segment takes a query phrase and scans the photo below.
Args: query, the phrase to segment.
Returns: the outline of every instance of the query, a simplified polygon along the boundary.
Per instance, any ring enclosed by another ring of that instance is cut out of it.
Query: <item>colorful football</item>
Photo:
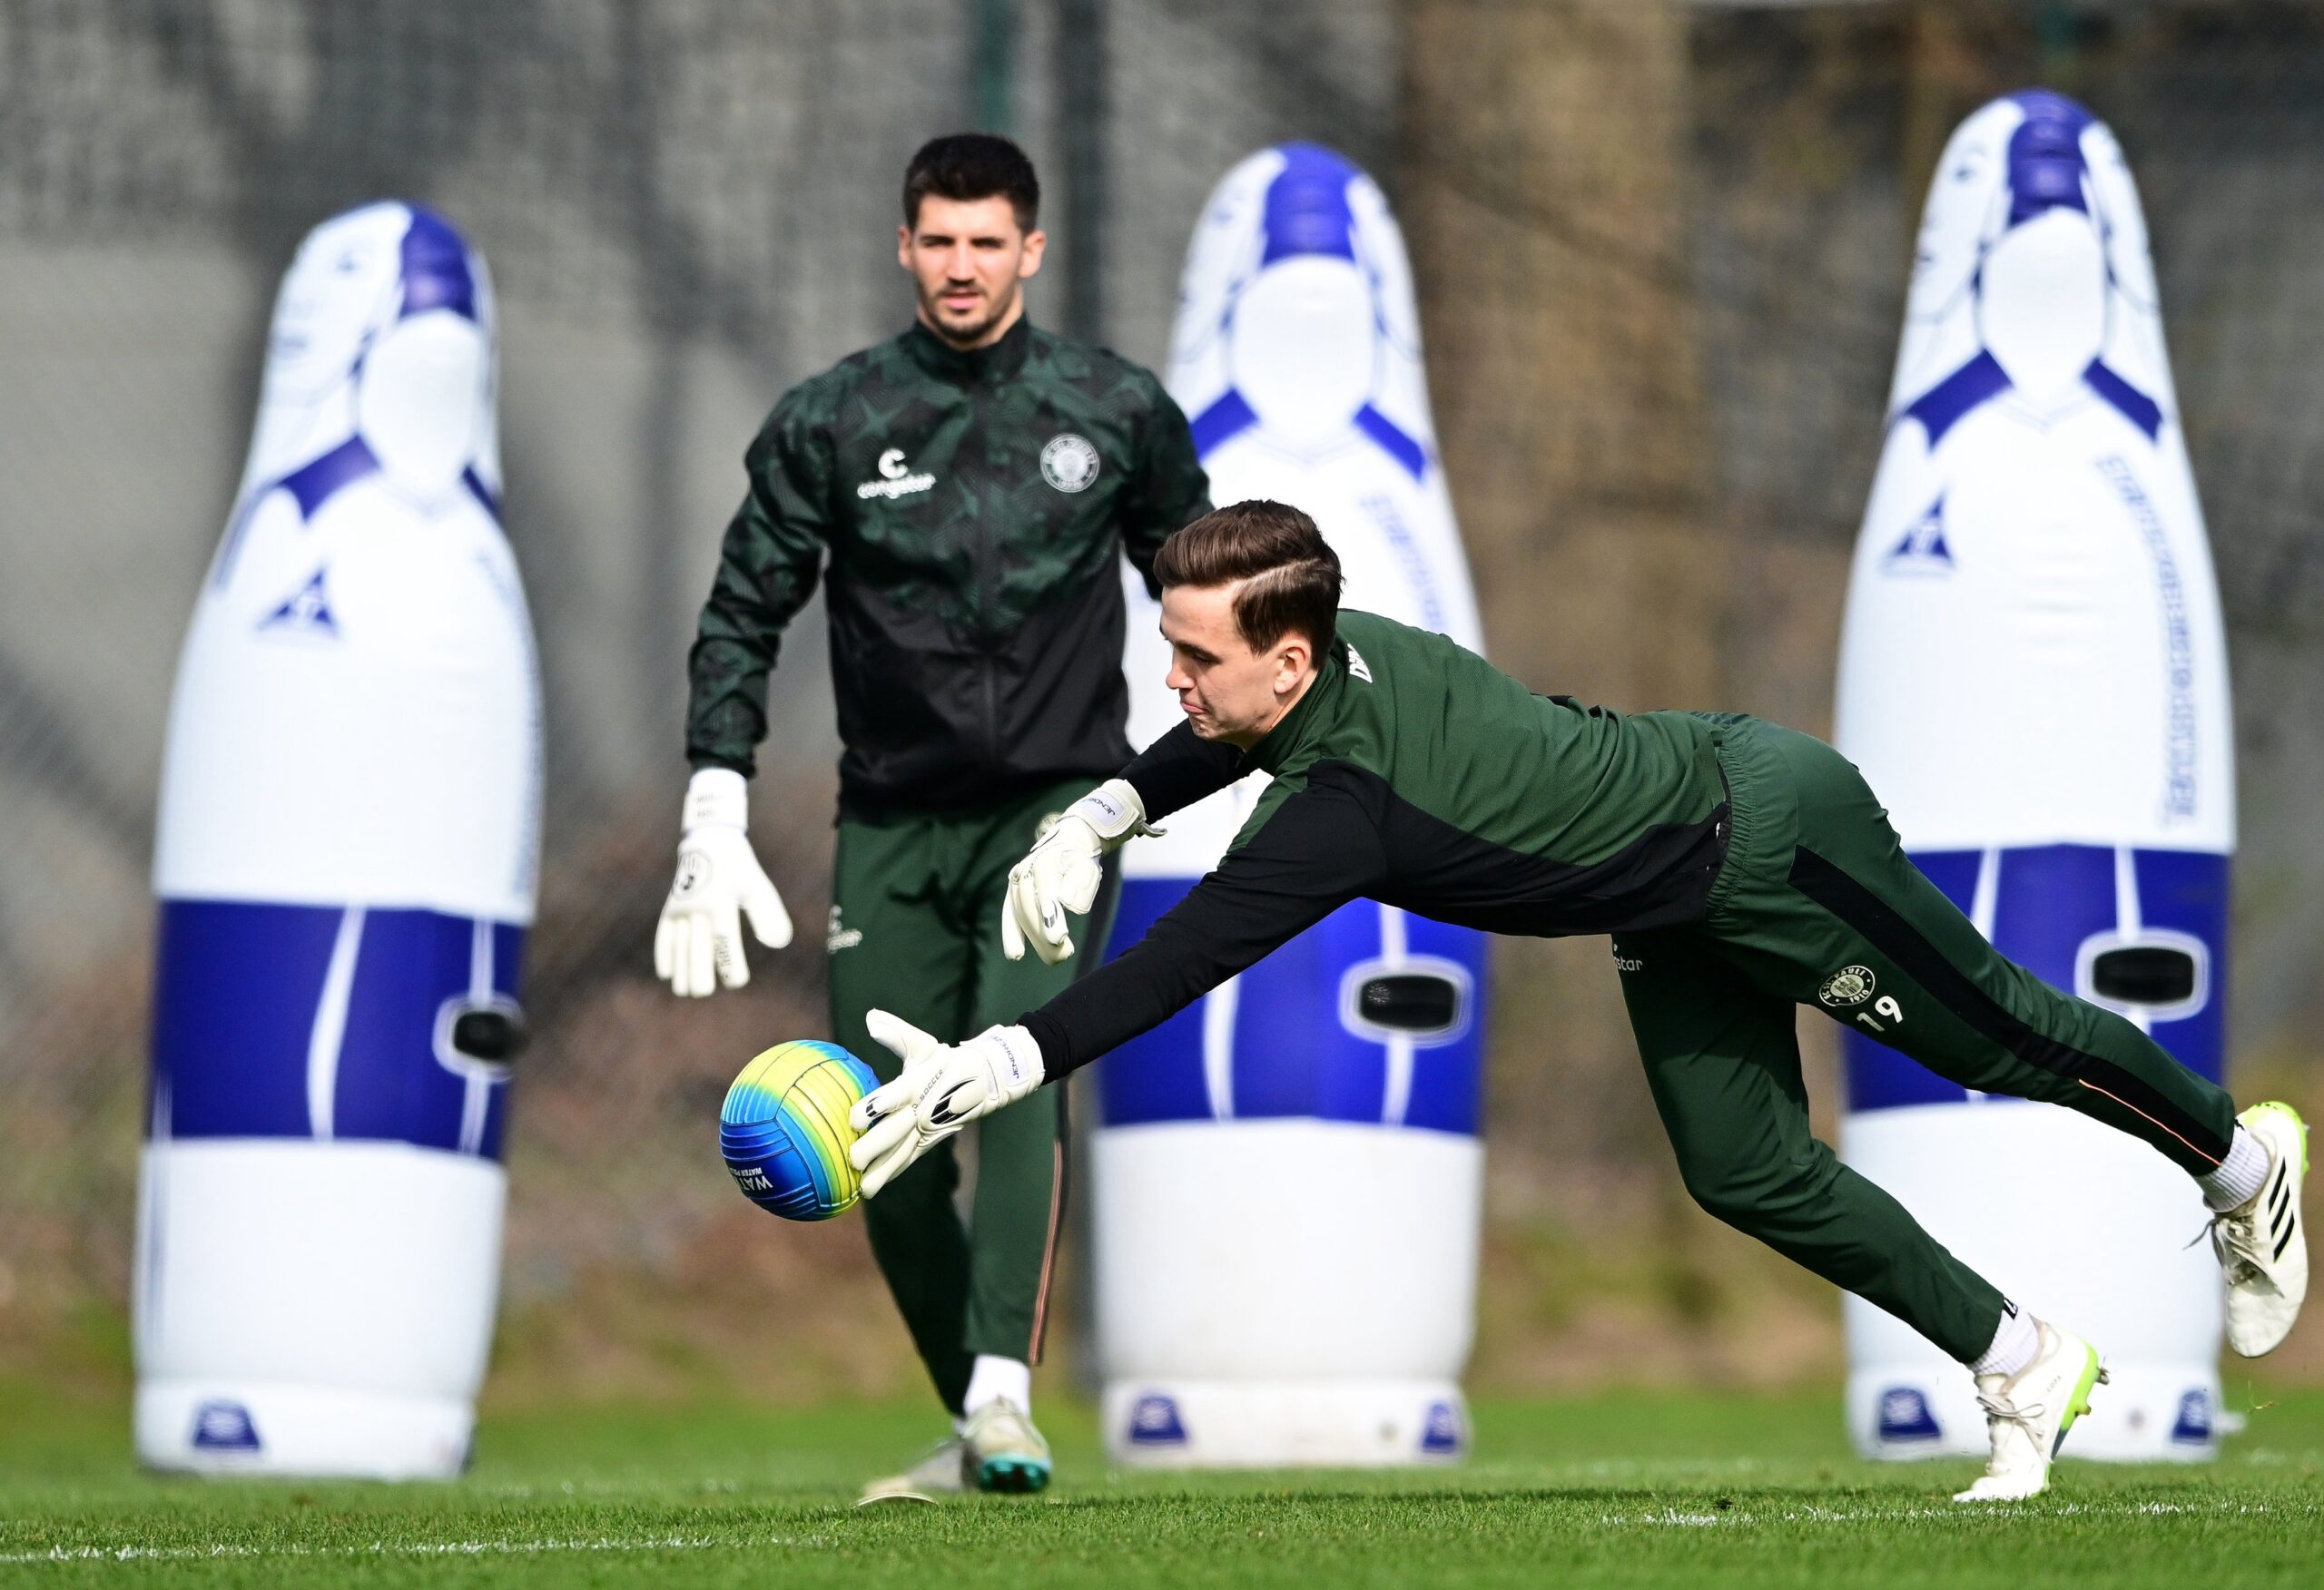
[[[758,1055],[741,1071],[727,1093],[719,1121],[721,1150],[728,1170],[747,1197],[761,1207],[788,1220],[812,1221],[831,1218],[851,1208],[859,1198],[860,1179],[848,1156],[856,1135],[848,1120],[853,1104],[879,1085],[869,1067],[847,1050],[824,1041],[803,1040],[780,1044]]]

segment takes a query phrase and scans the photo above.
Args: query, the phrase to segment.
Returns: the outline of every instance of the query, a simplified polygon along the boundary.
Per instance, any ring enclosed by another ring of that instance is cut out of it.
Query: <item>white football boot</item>
[[[2259,1192],[2237,1208],[2213,1215],[2210,1232],[2227,1282],[2226,1332],[2230,1346],[2242,1357],[2260,1357],[2280,1343],[2292,1328],[2306,1295],[2309,1268],[2301,1209],[2302,1188],[2307,1166],[2307,1126],[2296,1111],[2281,1102],[2266,1102],[2246,1109],[2238,1120],[2266,1149],[2270,1163]]]
[[[966,1451],[963,1467],[978,1488],[993,1492],[1036,1492],[1047,1487],[1052,1471],[1049,1448],[1026,1412],[1006,1397],[987,1401],[968,1417],[961,1433]]]
[[[1977,1375],[1977,1398],[1986,1413],[1992,1451],[1985,1473],[1953,1499],[1956,1502],[2017,1500],[2035,1496],[2047,1487],[2051,1465],[2076,1418],[2088,1411],[2092,1388],[2108,1380],[2094,1348],[2080,1338],[2037,1320],[2039,1346],[2034,1359],[2015,1376]]]
[[[940,1442],[910,1470],[872,1481],[862,1489],[857,1507],[886,1502],[931,1503],[937,1495],[964,1493],[971,1484],[965,1440],[956,1436]]]

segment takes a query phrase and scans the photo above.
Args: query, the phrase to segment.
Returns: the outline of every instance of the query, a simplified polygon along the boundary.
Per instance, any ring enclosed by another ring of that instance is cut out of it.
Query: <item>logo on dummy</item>
[[[214,1399],[199,1405],[195,1412],[190,1443],[196,1450],[255,1453],[261,1450],[261,1442],[248,1410],[240,1403]]]
[[[1883,558],[1882,572],[1886,574],[1922,577],[1948,575],[1955,572],[1955,560],[1945,539],[1944,514],[1945,499],[1941,494]]]
[[[856,489],[861,499],[886,498],[891,500],[930,491],[936,483],[935,475],[926,472],[910,473],[902,449],[889,448],[880,455],[876,466],[881,478],[862,483]]]
[[[2215,1426],[2211,1399],[2207,1389],[2200,1388],[2185,1391],[2179,1402],[2176,1417],[2169,1438],[2175,1443],[2207,1445],[2214,1437]]]
[[[1861,965],[1851,965],[1839,970],[1825,980],[1818,991],[1818,999],[1827,1006],[1839,1007],[1861,1005],[1873,994],[1876,981],[1874,972]]]
[[[1050,486],[1068,495],[1080,492],[1093,483],[1099,472],[1100,459],[1096,447],[1082,436],[1064,432],[1053,437],[1042,449],[1039,460],[1042,475]]]
[[[1132,1408],[1128,1419],[1128,1438],[1131,1444],[1147,1446],[1184,1445],[1188,1438],[1174,1399],[1166,1395],[1148,1394],[1138,1399]]]
[[[1907,1387],[1895,1387],[1881,1394],[1876,1428],[1877,1438],[1884,1442],[1905,1442],[1940,1439],[1942,1433],[1922,1390]]]
[[[261,632],[284,633],[337,639],[340,633],[325,586],[327,569],[319,569],[299,589],[271,611],[257,627]]]
[[[862,930],[844,928],[842,919],[842,908],[835,903],[829,909],[826,947],[829,955],[855,947],[863,940]]]
[[[1440,1400],[1431,1404],[1425,1417],[1418,1449],[1424,1455],[1437,1457],[1456,1456],[1463,1448],[1462,1426],[1458,1413],[1450,1402]]]

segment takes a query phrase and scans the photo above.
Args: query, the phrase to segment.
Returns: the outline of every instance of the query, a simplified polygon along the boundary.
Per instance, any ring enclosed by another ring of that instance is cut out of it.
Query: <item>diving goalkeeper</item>
[[[1447,639],[1371,614],[1340,611],[1338,560],[1305,514],[1254,501],[1217,510],[1172,535],[1154,563],[1184,721],[1068,812],[1012,871],[1002,928],[1009,954],[1069,955],[1067,913],[1086,908],[1106,852],[1155,821],[1256,770],[1273,777],[1227,856],[1134,947],[1019,1020],[950,1046],[881,1011],[869,1030],[904,1059],[901,1076],[858,1104],[854,1158],[871,1194],[950,1134],[1147,1030],[1347,901],[1363,896],[1460,926],[1541,937],[1609,932],[1652,1094],[1690,1192],[1709,1212],[1907,1322],[1972,1369],[1989,1422],[1991,1459],[1962,1501],[2024,1497],[2045,1488],[2053,1451],[2104,1374],[2089,1342],[2023,1312],[1811,1134],[1791,1012],[1801,1003],[1856,1024],[1956,1084],[2064,1105],[2143,1140],[2196,1178],[2226,1276],[2228,1339],[2245,1356],[2268,1352],[2290,1329],[2307,1289],[2299,1208],[2306,1127],[2288,1105],[2261,1103],[2238,1116],[2228,1093],[2182,1066],[2127,1019],[2060,993],[1999,955],[1909,860],[1862,775],[1822,741],[1744,715],[1659,712],[1630,716],[1535,694]]]

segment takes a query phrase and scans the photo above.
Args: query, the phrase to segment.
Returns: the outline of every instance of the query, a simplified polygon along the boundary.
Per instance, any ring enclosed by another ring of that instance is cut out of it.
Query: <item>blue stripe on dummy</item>
[[[2159,404],[2106,365],[2102,358],[2093,358],[2083,373],[2083,381],[2101,398],[2144,432],[2151,441],[2158,439],[2163,415]]]
[[[340,924],[340,909],[223,902],[163,901],[160,911],[153,1028],[153,1085],[158,1098],[167,1098],[171,1135],[303,1137],[310,1134],[305,1072],[315,1008]]]
[[[1355,424],[1362,431],[1407,471],[1417,483],[1424,476],[1428,455],[1422,445],[1368,402],[1355,415]]]
[[[475,280],[468,248],[458,231],[432,211],[409,205],[411,220],[401,244],[402,303],[401,319],[437,309],[448,309],[471,321],[478,319]]]
[[[1112,1053],[1097,1064],[1101,1118],[1108,1126],[1218,1119],[1310,1118],[1381,1125],[1390,1118],[1390,1045],[1351,1030],[1342,1020],[1342,984],[1350,970],[1382,956],[1382,907],[1364,899],[1348,905],[1280,947],[1237,979],[1226,1094],[1214,1101],[1205,1067],[1206,998]],[[1462,1029],[1446,1040],[1413,1042],[1403,1126],[1474,1135],[1481,1114],[1485,935],[1404,914],[1405,957],[1452,962],[1467,973],[1469,1004]],[[1190,888],[1190,879],[1128,879],[1108,952],[1119,955]]]
[[[1408,914],[1405,919],[1409,952],[1457,962],[1469,972],[1471,1003],[1466,1031],[1453,1041],[1415,1048],[1413,1082],[1403,1122],[1406,1126],[1475,1135],[1481,1127],[1487,1008],[1484,995],[1490,950],[1489,936],[1476,930],[1447,925]]]
[[[154,1087],[168,1107],[162,1127],[172,1138],[314,1137],[309,1094],[310,1060],[327,977],[347,913],[342,908],[167,899],[162,905],[153,1037]],[[333,1138],[398,1142],[461,1152],[472,1086],[483,1089],[483,1114],[472,1150],[491,1160],[500,1156],[507,1091],[503,1082],[478,1082],[438,1061],[437,1024],[446,1003],[471,996],[477,925],[472,919],[423,910],[371,908],[363,911],[331,1093]],[[489,924],[492,992],[514,1001],[521,971],[523,928]]]
[[[1203,1004],[1199,1001],[1112,1051],[1095,1064],[1102,1119],[1109,1125],[1209,1119],[1213,1117],[1203,1067]],[[1156,920],[1181,899],[1192,886],[1188,878],[1125,878],[1108,952],[1109,959],[1142,938]]]
[[[2230,899],[2230,859],[2216,853],[2156,850],[2136,852],[2134,867],[2144,927],[2183,933],[2201,941],[2209,948],[2208,995],[2201,1006],[2181,1019],[2155,1022],[2150,1035],[2185,1065],[2215,1083],[2224,1079],[2229,927]]]
[[[1278,146],[1285,166],[1270,182],[1265,200],[1262,223],[1265,240],[1261,268],[1295,256],[1323,256],[1354,260],[1354,220],[1347,198],[1348,185],[1359,173],[1354,165],[1333,151],[1314,144],[1293,142]]]
[[[1188,423],[1198,456],[1206,461],[1218,447],[1257,424],[1257,415],[1239,392],[1231,388],[1206,407]]]
[[[462,472],[462,482],[497,524],[501,522],[499,497],[484,481],[474,466],[470,466]]]
[[[2076,993],[2077,967],[2085,943],[2122,932],[2128,903],[2118,899],[2115,849],[2102,846],[2059,845],[2001,850],[1998,854],[1992,940],[2002,953],[2058,989]],[[2178,1019],[2152,1021],[2151,1035],[2181,1063],[2215,1082],[2223,1075],[2230,858],[2217,853],[2142,850],[2132,853],[2138,928],[2184,935],[2201,941],[2208,952],[2207,996],[2198,1007]],[[1968,1100],[1968,1093],[1861,1032],[1847,1029],[1843,1043],[1847,1105],[1851,1112]],[[1914,861],[1965,914],[1972,908],[1982,851],[1917,853]]]
[[[1900,417],[1917,420],[1923,425],[1930,449],[1934,449],[1955,423],[1978,407],[2011,388],[2010,378],[1989,351],[1982,350],[1906,407]]]

